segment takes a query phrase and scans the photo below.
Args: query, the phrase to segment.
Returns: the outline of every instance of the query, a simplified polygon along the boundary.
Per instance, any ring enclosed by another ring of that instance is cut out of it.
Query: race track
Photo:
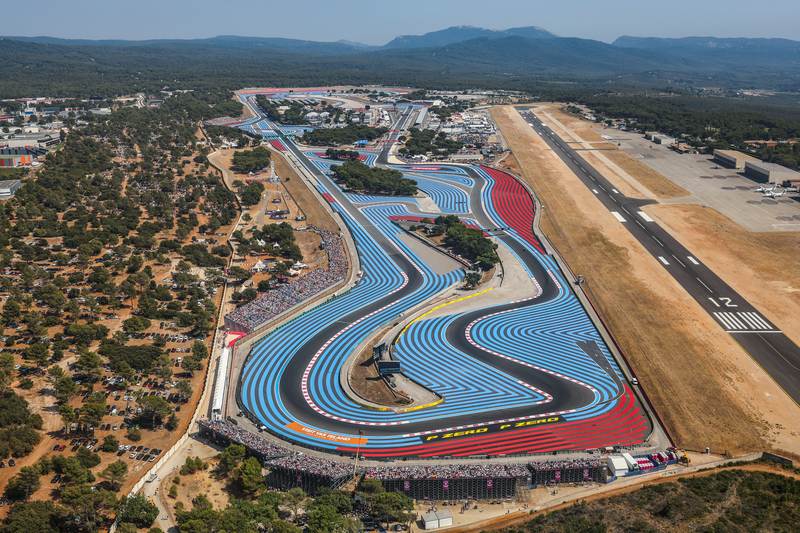
[[[525,187],[507,173],[481,166],[419,165],[393,166],[415,181],[440,212],[424,213],[417,198],[374,197],[344,193],[326,174],[330,163],[314,151],[304,151],[262,118],[257,117],[241,127],[269,129],[268,138],[278,141],[313,173],[318,189],[342,218],[355,240],[363,274],[352,289],[291,319],[255,343],[240,374],[239,399],[244,410],[271,433],[292,443],[337,453],[378,457],[495,455],[593,449],[606,446],[639,444],[645,440],[653,427],[596,328],[557,265],[533,233],[535,203]],[[504,303],[476,296],[471,310],[446,312],[414,321],[398,339],[394,349],[406,376],[442,396],[444,401],[432,407],[405,412],[375,410],[352,400],[341,384],[341,370],[357,348],[390,325],[405,322],[436,297],[461,286],[464,270],[437,271],[411,248],[394,219],[454,213],[484,229],[531,278],[534,289]],[[386,152],[365,154],[368,164],[384,163]],[[407,109],[400,120],[400,130],[412,111]]]

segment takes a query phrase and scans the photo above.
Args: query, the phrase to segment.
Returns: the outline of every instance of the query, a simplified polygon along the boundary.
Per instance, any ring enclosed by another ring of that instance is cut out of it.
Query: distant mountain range
[[[727,87],[755,87],[797,90],[800,86],[800,42],[783,39],[763,39],[696,37],[677,39],[623,36],[610,44],[594,40],[557,36],[536,26],[496,30],[466,26],[459,26],[429,33],[398,37],[379,47],[349,41],[325,42],[292,39],[228,36],[186,40],[170,39],[138,41],[112,40],[77,40],[46,37],[0,37],[0,71],[16,73],[14,79],[0,79],[0,94],[14,93],[41,84],[57,85],[59,74],[66,87],[74,77],[76,86],[94,81],[109,86],[136,83],[195,84],[202,80],[229,78],[230,83],[393,83],[462,86],[523,86],[532,80],[590,80],[594,83],[669,85],[713,85]]]
[[[470,26],[456,26],[420,35],[409,35],[396,37],[381,48],[390,49],[435,48],[475,39],[498,39],[515,36],[530,39],[546,39],[557,37],[546,30],[536,27],[523,27],[504,30],[492,30]]]

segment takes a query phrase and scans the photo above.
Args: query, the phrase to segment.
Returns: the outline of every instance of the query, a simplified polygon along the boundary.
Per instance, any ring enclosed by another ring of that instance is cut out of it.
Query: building
[[[715,149],[713,153],[713,160],[722,167],[740,170],[745,168],[745,163],[748,161],[758,161],[758,159],[754,157],[735,150],[721,150]]]
[[[437,516],[435,512],[430,511],[430,512],[424,514],[422,517],[423,526],[425,530],[437,529],[439,526],[439,521]]]
[[[764,162],[756,160],[754,161],[747,161],[744,168],[745,172],[745,176],[757,182],[783,184],[787,182],[800,182],[800,172],[795,171],[786,167],[777,164]]]
[[[429,511],[422,516],[422,520],[424,529],[428,530],[449,527],[453,526],[453,520],[452,513],[448,510],[440,510],[438,511]]]
[[[610,473],[613,477],[619,477],[627,475],[629,470],[628,465],[622,457],[618,455],[612,455],[607,458],[607,466]]]
[[[15,193],[21,186],[21,180],[5,180],[0,182],[0,200],[4,200],[13,197]]]
[[[650,131],[645,133],[645,138],[651,141],[656,144],[670,146],[676,143],[676,139],[667,135],[658,132]]]
[[[61,139],[59,131],[46,131],[44,132],[22,133],[0,133],[0,147],[5,148],[35,148],[33,147],[45,148],[59,143]]]
[[[0,148],[0,168],[13,168],[31,166],[39,154],[38,151],[27,148]]]

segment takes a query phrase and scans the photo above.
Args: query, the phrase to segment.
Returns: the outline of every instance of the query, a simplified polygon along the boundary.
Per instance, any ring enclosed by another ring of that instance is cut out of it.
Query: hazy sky
[[[545,0],[194,0],[38,0],[4,24],[1,32],[7,35],[42,35],[77,38],[114,38],[129,39],[206,37],[223,34],[288,37],[315,40],[333,40],[346,39],[380,45],[396,35],[422,33],[453,25],[473,25],[496,29],[516,26],[537,25],[560,35],[583,37],[609,41],[623,34],[673,37],[695,35],[776,37],[800,39],[800,0]]]

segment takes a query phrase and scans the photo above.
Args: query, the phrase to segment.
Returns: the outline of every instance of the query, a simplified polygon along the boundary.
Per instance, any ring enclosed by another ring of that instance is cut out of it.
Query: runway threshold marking
[[[615,211],[611,211],[611,214],[615,216],[615,217],[619,222],[624,223],[627,221],[625,219],[619,212]]]
[[[639,209],[638,214],[641,218],[647,222],[654,222],[654,220],[648,215],[644,212],[640,210]]]
[[[728,332],[756,332],[760,333],[767,332],[778,332],[765,319],[755,312],[713,312],[714,316],[725,327]]]

